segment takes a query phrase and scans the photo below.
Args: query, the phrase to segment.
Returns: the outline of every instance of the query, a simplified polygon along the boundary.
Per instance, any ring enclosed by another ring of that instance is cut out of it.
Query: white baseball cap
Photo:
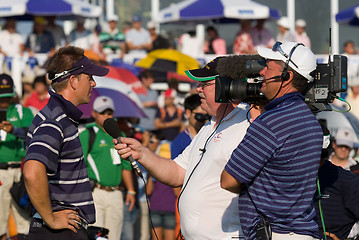
[[[93,110],[99,113],[101,113],[105,110],[107,109],[111,109],[111,110],[115,111],[114,103],[112,99],[110,97],[104,96],[100,96],[96,98],[93,104]]]
[[[153,21],[149,21],[148,23],[147,21],[147,29],[152,29],[156,28],[156,26],[154,22]]]
[[[346,127],[344,128],[339,128],[337,132],[335,137],[335,141],[336,145],[342,145],[347,146],[353,149],[355,140],[354,134],[355,134],[352,129]]]
[[[118,22],[119,19],[117,15],[111,15],[107,17],[107,21],[109,22],[113,21]]]
[[[295,23],[295,26],[300,27],[304,27],[302,28],[306,27],[306,21],[302,19],[297,19]]]
[[[278,25],[288,29],[290,28],[289,18],[284,16],[280,18],[277,22]]]
[[[298,45],[294,50],[290,58],[289,65],[294,70],[301,75],[307,79],[308,79],[308,82],[312,82],[315,79],[309,74],[316,69],[317,65],[315,56],[311,50],[303,45]],[[257,51],[259,55],[266,59],[275,60],[280,60],[286,63],[288,61],[290,52],[298,43],[294,42],[286,42],[284,43],[276,42],[271,49],[263,47],[258,47]]]

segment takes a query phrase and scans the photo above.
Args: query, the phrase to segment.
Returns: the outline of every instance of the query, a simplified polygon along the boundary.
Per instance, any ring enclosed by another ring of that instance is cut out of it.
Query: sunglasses
[[[297,46],[301,45],[305,46],[302,44],[298,44],[294,47],[292,49],[289,55],[284,52],[280,45],[282,44],[282,43],[278,41],[273,45],[272,50],[273,51],[278,52],[284,56],[287,60],[288,61],[289,61],[297,68],[299,67],[291,60],[291,56]]]
[[[105,115],[113,115],[114,113],[114,111],[110,109],[107,109],[102,112],[98,114]]]

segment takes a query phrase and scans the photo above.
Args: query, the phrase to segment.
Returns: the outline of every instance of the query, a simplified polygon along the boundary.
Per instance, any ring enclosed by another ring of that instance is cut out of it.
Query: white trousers
[[[108,191],[97,188],[95,188],[93,192],[93,197],[95,206],[96,214],[96,222],[92,225],[99,227],[103,227],[109,230],[108,240],[120,240],[121,235],[122,231],[123,219],[123,195],[122,191],[118,190],[112,191]]]

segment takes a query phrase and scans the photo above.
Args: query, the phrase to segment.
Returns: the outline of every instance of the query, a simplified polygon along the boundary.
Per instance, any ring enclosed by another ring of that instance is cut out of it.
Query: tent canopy
[[[102,11],[101,7],[87,3],[87,2],[79,0],[2,0],[0,3],[0,17],[12,17],[28,15],[51,16],[51,15],[60,16],[68,16],[95,17],[99,17]]]
[[[341,24],[347,24],[357,26],[359,26],[359,4],[358,4],[351,7],[337,13],[335,17],[336,17],[336,21]]]
[[[217,20],[250,19],[265,19],[269,18],[274,19],[278,19],[281,15],[279,11],[253,1],[247,0],[186,0],[161,10],[159,14],[159,22],[162,23],[184,21],[209,20]]]

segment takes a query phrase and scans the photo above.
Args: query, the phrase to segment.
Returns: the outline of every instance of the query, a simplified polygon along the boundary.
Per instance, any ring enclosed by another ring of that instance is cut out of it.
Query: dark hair
[[[51,59],[47,70],[49,72],[60,73],[64,71],[68,70],[72,68],[74,63],[76,62],[84,56],[84,49],[73,46],[69,46],[67,47],[63,47],[57,50],[57,51]],[[51,85],[56,92],[58,92],[62,90],[67,84],[67,80],[63,80],[65,81],[57,82],[52,82]]]
[[[155,78],[154,73],[150,70],[146,70],[144,71],[140,74],[141,79],[142,78]]]
[[[192,111],[196,108],[201,105],[201,99],[199,95],[200,94],[193,94],[191,95],[186,98],[185,97],[184,103],[184,107],[186,111],[187,109],[191,111]]]
[[[44,75],[40,76],[35,77],[35,78],[32,85],[33,89],[34,88],[36,83],[42,83],[47,86],[47,83],[46,76]]]
[[[292,68],[289,65],[287,71],[292,71],[293,73],[293,82],[292,80],[293,87],[295,87],[298,91],[299,92],[303,94],[307,87],[308,83],[308,79],[298,73]],[[312,76],[314,76],[314,74],[315,70],[309,74]]]
[[[213,26],[209,26],[206,28],[206,32],[211,31],[213,31],[214,32],[216,36],[218,36],[218,32]]]

